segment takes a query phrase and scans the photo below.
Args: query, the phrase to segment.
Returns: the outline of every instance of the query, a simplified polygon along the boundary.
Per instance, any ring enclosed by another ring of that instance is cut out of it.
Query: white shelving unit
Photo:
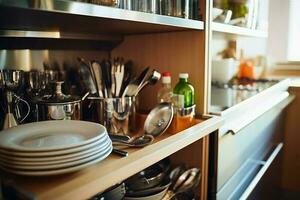
[[[268,32],[264,31],[251,29],[242,27],[225,24],[214,22],[212,24],[212,29],[214,32],[218,32],[232,34],[244,36],[254,37],[267,38],[268,36]]]

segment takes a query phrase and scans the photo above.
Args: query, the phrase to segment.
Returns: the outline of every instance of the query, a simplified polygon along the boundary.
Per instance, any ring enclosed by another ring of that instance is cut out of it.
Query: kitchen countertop
[[[287,91],[290,86],[290,79],[284,79],[279,81],[275,81],[271,84],[266,87],[262,87],[261,90],[255,91],[249,90],[235,91],[231,89],[221,89],[217,87],[217,91],[212,88],[212,102],[214,97],[217,106],[211,106],[210,112],[215,115],[221,116],[224,120],[224,125],[219,130],[219,138],[226,134],[230,132],[234,134],[241,130],[252,122],[256,120],[257,118],[276,106],[280,106],[282,104],[290,103],[293,99],[293,95],[290,95],[288,91]]]
[[[221,85],[216,83],[212,84],[211,91],[211,102],[210,113],[215,114],[220,114],[221,112],[226,110],[254,96],[271,87],[279,82],[280,82],[280,80],[270,79],[270,81],[266,82],[257,82],[248,84],[240,85],[235,84],[233,85]]]

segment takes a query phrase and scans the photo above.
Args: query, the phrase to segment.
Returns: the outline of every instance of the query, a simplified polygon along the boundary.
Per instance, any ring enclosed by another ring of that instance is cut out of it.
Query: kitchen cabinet
[[[273,165],[280,162],[284,145],[284,129],[286,124],[284,120],[288,106],[295,99],[287,91],[289,84],[287,80],[279,81],[272,86],[272,84],[265,88],[258,85],[262,84],[259,80],[239,83],[237,85],[232,79],[225,83],[221,83],[214,80],[213,74],[210,75],[211,83],[209,88],[208,105],[207,110],[211,113],[221,116],[224,120],[224,125],[219,129],[218,133],[211,135],[210,142],[210,162],[209,175],[210,179],[209,183],[210,191],[209,197],[212,199],[259,199],[259,197],[253,198],[258,186],[263,184],[259,181],[264,179],[264,173],[270,173],[270,168],[273,174],[280,174],[280,170]],[[209,52],[209,69],[214,69],[213,61],[220,59],[220,53],[230,45],[235,50],[234,54],[238,59],[243,55],[243,59],[267,56],[268,31],[235,26],[213,22],[211,24],[211,42]],[[261,79],[266,83],[271,82],[263,72],[257,79]],[[244,88],[247,84],[248,89]]]
[[[286,126],[284,131],[285,133],[284,137],[285,143],[285,148],[283,152],[281,185],[280,185],[282,190],[284,191],[297,193],[299,198],[299,190],[300,182],[298,178],[299,176],[299,157],[300,149],[298,144],[299,138],[298,132],[299,128],[299,122],[298,124],[299,114],[299,98],[300,94],[299,85],[293,85],[290,89],[291,94],[295,95],[295,100],[288,109],[287,114],[285,120]]]
[[[273,159],[278,158],[277,154],[279,153],[284,143],[283,139],[284,135],[284,121],[286,110],[285,108],[293,101],[293,97],[285,98],[280,100],[268,110],[261,115],[256,117],[254,121],[248,123],[244,128],[240,129],[233,133],[228,133],[224,135],[220,134],[215,138],[218,140],[218,162],[223,164],[218,166],[217,175],[217,193],[216,199],[239,199],[237,198],[247,199],[264,173],[268,168],[269,166],[264,167],[264,164],[272,165]],[[275,152],[273,158],[272,159],[273,152]]]
[[[235,115],[205,117],[210,111],[211,103],[211,60],[216,53],[226,47],[228,40],[237,39],[238,48],[246,48],[246,56],[260,54],[265,55],[265,48],[267,32],[220,24],[211,22],[212,0],[199,0],[199,7],[202,20],[194,20],[126,10],[64,0],[55,0],[51,1],[43,0],[10,0],[0,2],[0,15],[1,19],[0,28],[0,46],[5,53],[19,49],[30,49],[38,51],[45,48],[49,53],[49,59],[62,61],[66,58],[81,56],[89,59],[110,58],[121,56],[134,61],[134,71],[140,71],[143,66],[150,66],[160,71],[170,71],[173,77],[172,86],[177,82],[177,75],[181,72],[189,73],[191,82],[195,89],[195,99],[198,118],[197,124],[176,134],[168,133],[158,138],[154,144],[141,149],[131,149],[127,158],[120,158],[112,155],[104,161],[77,173],[54,177],[29,178],[1,174],[2,179],[11,178],[21,190],[31,193],[41,199],[86,199],[104,190],[162,159],[169,156],[174,164],[185,163],[186,165],[200,167],[202,176],[198,192],[201,199],[207,199],[207,192],[216,189],[216,184],[211,183],[209,167],[215,169],[218,164],[214,155],[218,155],[218,150],[214,148],[218,141],[214,137],[220,133],[226,135],[228,128],[233,122],[233,118],[239,118],[242,112],[236,112]],[[139,103],[142,110],[150,110],[156,103],[156,95],[159,85],[142,90]],[[267,109],[254,114],[239,130],[244,128],[261,116],[265,115],[271,107]],[[229,141],[245,135],[237,133],[237,137],[227,135]],[[264,100],[263,96],[252,102],[252,106]],[[288,97],[276,102],[289,102]],[[249,101],[239,104],[240,109]],[[28,66],[25,70],[30,70],[32,66]],[[14,17],[7,17],[13,13]],[[274,112],[269,115],[275,117]],[[280,94],[285,94],[282,89]]]
[[[92,51],[93,56],[97,56],[97,50],[101,58],[109,58],[120,56],[131,59],[135,62],[134,71],[140,71],[141,67],[150,65],[157,70],[162,71],[167,70],[171,71],[173,78],[172,84],[176,84],[176,77],[179,72],[186,72],[190,74],[190,80],[195,89],[197,112],[200,116],[197,124],[176,134],[165,134],[157,139],[155,143],[141,149],[131,149],[127,158],[120,158],[112,155],[104,161],[77,173],[54,177],[31,178],[2,174],[1,177],[5,179],[12,178],[17,187],[41,199],[86,199],[104,190],[162,159],[169,156],[174,164],[184,163],[189,166],[200,167],[202,175],[199,190],[200,199],[207,199],[208,145],[208,135],[218,129],[221,125],[223,120],[216,116],[205,118],[206,111],[207,81],[207,39],[208,29],[210,1],[199,0],[199,4],[202,17],[202,21],[145,13],[63,0],[55,0],[50,2],[46,0],[29,1],[23,0],[21,1],[0,1],[1,25],[1,44],[1,49],[11,50],[28,48],[34,50],[49,49],[50,55],[49,59],[58,58],[62,60],[70,54],[74,55],[78,54],[87,56],[88,52],[80,52],[79,50]],[[144,110],[150,110],[156,103],[156,93],[159,85],[145,89],[140,96],[140,107]],[[14,13],[14,17],[7,17]],[[29,70],[31,66],[24,70]]]

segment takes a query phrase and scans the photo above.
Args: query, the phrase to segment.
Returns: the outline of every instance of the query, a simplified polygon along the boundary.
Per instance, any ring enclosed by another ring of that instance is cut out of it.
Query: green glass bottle
[[[190,76],[186,73],[180,73],[179,76],[179,81],[176,85],[173,92],[175,97],[176,97],[175,104],[176,107],[183,108],[183,107],[186,108],[194,105],[194,88],[188,81],[188,76]]]

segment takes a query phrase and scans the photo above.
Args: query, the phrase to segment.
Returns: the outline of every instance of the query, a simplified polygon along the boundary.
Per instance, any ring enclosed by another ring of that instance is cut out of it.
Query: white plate
[[[6,130],[2,131],[0,135],[0,148],[9,150],[22,151],[51,151],[62,150],[77,147],[91,143],[97,140],[105,135],[107,131],[105,127],[99,124],[91,122],[71,120],[52,120],[50,121],[36,122],[17,126]]]
[[[64,174],[74,172],[80,170],[98,162],[106,158],[111,153],[112,149],[112,146],[105,154],[89,162],[79,165],[63,169],[51,170],[39,171],[35,171],[17,170],[6,167],[0,166],[0,168],[8,172],[21,175],[30,176],[46,176]]]
[[[61,155],[60,156],[56,156],[44,157],[46,156],[38,157],[20,157],[12,155],[8,155],[2,154],[0,152],[0,158],[7,160],[13,161],[28,162],[43,162],[58,161],[79,157],[93,152],[100,148],[104,145],[111,140],[107,140],[109,141],[103,142],[103,144],[97,144],[89,148],[89,149],[74,153]]]
[[[58,164],[54,164],[29,166],[20,165],[12,164],[8,164],[4,162],[1,162],[0,165],[4,167],[7,167],[18,170],[30,170],[37,171],[46,170],[50,170],[57,169],[66,168],[82,164],[83,163],[89,162],[101,156],[105,155],[107,151],[109,151],[112,147],[112,143],[110,142],[103,150],[96,153],[92,155],[85,158],[80,159],[75,161],[62,163]]]
[[[80,160],[80,159],[84,159],[90,156],[101,153],[101,152],[105,152],[107,148],[111,146],[111,141],[107,141],[104,146],[100,146],[100,147],[97,146],[92,149],[92,151],[82,154],[83,155],[74,156],[67,158],[66,157],[66,156],[61,157],[59,160],[41,160],[43,161],[37,160],[40,158],[32,158],[28,160],[14,160],[14,158],[11,159],[11,157],[2,157],[0,154],[0,162],[3,162],[3,165],[7,165],[19,167],[17,166],[37,166],[44,165],[42,166],[49,165],[60,164],[64,163],[68,163]]]
[[[110,140],[110,139],[107,133],[105,136],[100,138],[100,139],[88,144],[82,146],[66,149],[64,150],[39,152],[24,152],[0,149],[0,154],[5,155],[3,154],[10,156],[29,157],[39,157],[56,156],[60,156],[62,155],[74,153],[86,150],[94,146],[99,145],[97,146],[102,145],[108,140]]]

